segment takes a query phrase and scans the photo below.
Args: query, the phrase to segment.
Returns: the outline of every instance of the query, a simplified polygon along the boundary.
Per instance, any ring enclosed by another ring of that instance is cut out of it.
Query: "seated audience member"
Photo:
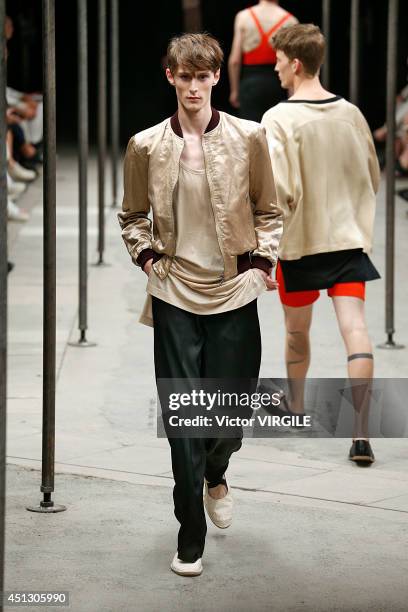
[[[399,178],[408,176],[408,85],[406,85],[397,96],[397,102],[395,119],[396,123],[396,139],[395,144],[396,166],[396,174]],[[387,125],[385,124],[374,131],[373,134],[382,167],[385,165],[385,155],[383,145],[387,136]]]

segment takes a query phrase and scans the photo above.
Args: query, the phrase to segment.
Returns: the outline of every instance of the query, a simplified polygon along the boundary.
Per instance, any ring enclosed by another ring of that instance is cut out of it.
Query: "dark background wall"
[[[181,0],[158,0],[150,2],[141,2],[134,0],[120,0],[120,53],[121,139],[124,144],[131,134],[163,119],[175,111],[175,97],[164,76],[162,61],[169,37],[183,31]],[[361,94],[360,105],[372,127],[382,124],[385,115],[386,77],[387,0],[361,0]],[[57,78],[57,133],[59,141],[75,143],[76,139],[77,54],[76,23],[76,0],[56,0]],[[41,67],[41,0],[6,0],[7,12],[15,22],[15,34],[9,45],[9,60],[8,67],[10,84],[26,91],[40,90],[42,86]],[[350,0],[333,0],[332,21],[331,69],[332,73],[331,90],[348,97]],[[219,38],[226,54],[230,51],[234,14],[253,3],[247,0],[202,0],[203,28]],[[97,20],[97,0],[88,0],[89,43],[90,109],[91,139],[95,138],[96,111]],[[408,55],[408,1],[402,0],[400,4],[398,68],[398,87],[402,88],[406,82],[407,74],[406,59]],[[321,0],[282,0],[281,5],[294,14],[303,22],[313,22],[321,26]],[[228,103],[228,76],[225,68],[222,80],[215,90],[214,105],[223,110],[233,112]]]

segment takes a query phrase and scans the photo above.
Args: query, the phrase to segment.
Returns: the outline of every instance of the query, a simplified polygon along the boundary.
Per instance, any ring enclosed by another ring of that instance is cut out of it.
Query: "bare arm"
[[[239,108],[239,84],[241,67],[242,49],[242,13],[238,13],[235,18],[234,27],[234,36],[230,55],[228,61],[228,67],[230,86],[230,96],[229,100],[231,105],[235,108]]]

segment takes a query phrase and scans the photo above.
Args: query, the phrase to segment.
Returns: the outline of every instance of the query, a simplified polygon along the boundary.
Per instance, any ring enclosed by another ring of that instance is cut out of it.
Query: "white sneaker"
[[[208,482],[205,480],[204,499],[204,504],[210,519],[216,526],[222,529],[228,528],[232,522],[232,515],[234,502],[230,488],[227,485],[227,493],[222,499],[215,499],[211,497],[208,491]]]
[[[35,172],[27,169],[22,166],[16,162],[12,163],[14,164],[9,164],[9,168],[8,171],[10,175],[13,180],[18,181],[29,182],[34,180],[37,176]]]
[[[26,211],[21,209],[8,197],[7,206],[8,220],[12,221],[23,222],[27,221],[29,219],[29,215]]]
[[[7,174],[7,192],[10,199],[15,200],[19,198],[22,194],[25,191],[26,187],[25,183],[19,181],[15,181],[11,178],[9,174]]]
[[[184,562],[178,558],[178,553],[176,552],[170,566],[173,572],[179,575],[183,576],[192,577],[197,576],[201,574],[203,570],[202,563],[202,559],[200,558],[193,563],[189,562]]]

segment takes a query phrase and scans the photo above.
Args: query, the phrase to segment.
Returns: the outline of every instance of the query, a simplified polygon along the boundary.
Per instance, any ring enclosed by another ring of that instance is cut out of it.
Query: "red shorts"
[[[295,291],[287,292],[285,289],[284,278],[279,261],[276,270],[276,279],[279,284],[279,293],[282,304],[292,307],[299,307],[311,305],[313,303],[319,298],[320,292],[319,290],[313,290]],[[354,297],[364,300],[365,298],[365,282],[351,282],[347,283],[337,283],[326,290],[329,297],[345,296]]]

